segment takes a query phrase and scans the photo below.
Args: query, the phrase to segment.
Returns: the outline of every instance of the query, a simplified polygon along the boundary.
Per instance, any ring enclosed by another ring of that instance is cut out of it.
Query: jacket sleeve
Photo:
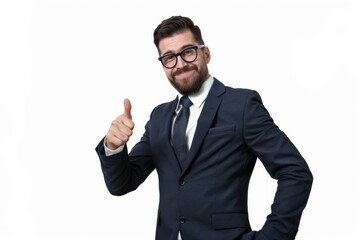
[[[154,169],[154,165],[152,160],[150,146],[149,146],[147,130],[146,130],[140,142],[136,144],[135,148],[137,149],[137,156],[133,156],[128,153],[127,145],[120,153],[109,156],[105,156],[104,139],[101,140],[95,149],[99,157],[104,178],[107,188],[111,194],[119,196],[135,190],[141,184],[142,184]]]
[[[291,240],[295,238],[303,211],[307,203],[311,189],[313,178],[312,174],[306,162],[294,145],[282,130],[276,126],[262,102],[260,95],[254,91],[250,91],[247,99],[246,108],[244,115],[244,137],[248,147],[258,158],[263,164],[270,176],[277,180],[277,188],[273,203],[271,207],[271,212],[267,217],[266,221],[262,228],[256,234],[255,239],[260,240]]]

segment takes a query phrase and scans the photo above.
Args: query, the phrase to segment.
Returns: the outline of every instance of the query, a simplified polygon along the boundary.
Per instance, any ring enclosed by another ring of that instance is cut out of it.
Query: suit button
[[[180,217],[179,221],[180,221],[181,224],[184,224],[186,221],[185,217]]]
[[[184,186],[185,185],[185,181],[186,180],[182,179],[180,181],[180,186]]]

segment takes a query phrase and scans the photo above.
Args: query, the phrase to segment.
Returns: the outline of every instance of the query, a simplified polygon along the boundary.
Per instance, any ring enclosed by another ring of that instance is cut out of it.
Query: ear
[[[206,46],[205,45],[204,52],[204,56],[207,64],[208,62],[209,64],[211,57],[211,56],[209,48]]]

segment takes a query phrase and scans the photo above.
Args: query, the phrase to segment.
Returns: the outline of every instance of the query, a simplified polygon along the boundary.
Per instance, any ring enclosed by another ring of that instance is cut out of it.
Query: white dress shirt
[[[200,90],[196,94],[188,96],[193,104],[189,107],[190,113],[188,123],[186,130],[187,145],[190,149],[197,125],[197,121],[200,115],[205,102],[207,96],[214,81],[213,77],[211,75],[203,84]],[[110,150],[112,149],[107,148],[104,140],[105,155],[108,156],[121,152],[125,146],[121,146],[115,150]],[[176,109],[176,113],[173,119],[173,127],[177,115],[181,109],[180,100],[182,96],[181,94],[178,94],[178,101]],[[182,240],[181,236],[179,231],[178,240]]]
[[[186,130],[186,137],[188,149],[190,148],[195,132],[197,124],[197,121],[200,115],[205,102],[205,100],[209,92],[214,80],[211,76],[209,79],[204,82],[199,92],[193,95],[188,96],[191,101],[194,104],[189,107],[190,113],[189,118]],[[179,100],[176,109],[176,116],[174,116],[173,123],[172,127],[173,126],[177,115],[181,109],[180,100],[182,96],[183,95],[179,94],[178,97]]]

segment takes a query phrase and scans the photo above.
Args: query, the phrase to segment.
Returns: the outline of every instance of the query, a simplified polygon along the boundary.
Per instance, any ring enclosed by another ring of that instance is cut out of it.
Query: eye
[[[167,55],[162,58],[162,60],[164,63],[168,63],[175,60],[175,55],[171,54],[169,55]]]
[[[195,50],[194,48],[187,48],[189,49],[184,49],[182,53],[183,56],[190,56],[194,54],[195,53],[194,49]]]

